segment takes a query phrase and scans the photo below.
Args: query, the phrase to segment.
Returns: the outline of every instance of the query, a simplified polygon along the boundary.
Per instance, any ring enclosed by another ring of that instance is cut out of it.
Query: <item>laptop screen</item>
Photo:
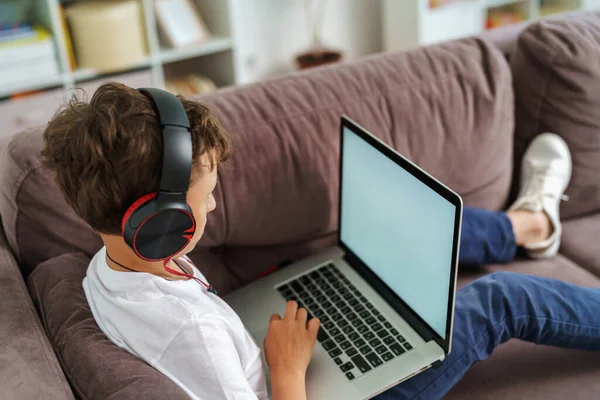
[[[444,339],[446,335],[452,266],[452,257],[456,212],[456,206],[447,200],[344,125],[341,157],[340,240],[348,248],[436,332]]]

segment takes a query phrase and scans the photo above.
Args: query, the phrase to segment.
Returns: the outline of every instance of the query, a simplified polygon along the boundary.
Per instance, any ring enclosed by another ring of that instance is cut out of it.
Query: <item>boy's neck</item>
[[[154,262],[146,261],[136,256],[133,252],[125,243],[121,237],[109,235],[101,235],[105,245],[107,253],[110,257],[105,258],[110,269],[122,272],[144,272],[148,273],[171,280],[184,280],[189,278],[173,275],[166,270],[162,261]],[[180,272],[181,268],[171,260],[169,267]]]

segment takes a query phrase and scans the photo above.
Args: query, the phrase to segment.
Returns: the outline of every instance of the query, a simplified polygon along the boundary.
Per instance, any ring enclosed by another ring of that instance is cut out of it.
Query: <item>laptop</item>
[[[313,316],[320,318],[321,326],[306,377],[308,399],[368,399],[430,367],[439,365],[451,349],[458,253],[463,208],[461,198],[450,189],[348,118],[341,117],[341,133],[338,245],[281,269],[226,296],[225,300],[235,310],[254,339],[261,346],[266,335],[270,316],[274,313],[283,314],[287,300],[295,300]]]

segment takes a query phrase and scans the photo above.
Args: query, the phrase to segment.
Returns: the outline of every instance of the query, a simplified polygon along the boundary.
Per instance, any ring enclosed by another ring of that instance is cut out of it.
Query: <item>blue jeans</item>
[[[497,272],[473,281],[457,292],[452,348],[451,352],[438,369],[431,368],[377,396],[379,400],[396,399],[440,399],[461,379],[473,364],[489,357],[497,346],[513,338],[524,340],[536,343],[567,348],[600,351],[600,288],[583,288],[556,280],[507,272]],[[460,263],[473,264],[497,263],[510,261],[516,250],[511,224],[505,214],[464,208]]]

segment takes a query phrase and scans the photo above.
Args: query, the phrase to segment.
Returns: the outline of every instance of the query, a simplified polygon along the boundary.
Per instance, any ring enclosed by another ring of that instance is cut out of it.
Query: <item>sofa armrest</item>
[[[8,399],[74,399],[73,394],[47,337],[38,316],[17,264],[8,246],[4,232],[0,226],[0,361],[0,397]]]

